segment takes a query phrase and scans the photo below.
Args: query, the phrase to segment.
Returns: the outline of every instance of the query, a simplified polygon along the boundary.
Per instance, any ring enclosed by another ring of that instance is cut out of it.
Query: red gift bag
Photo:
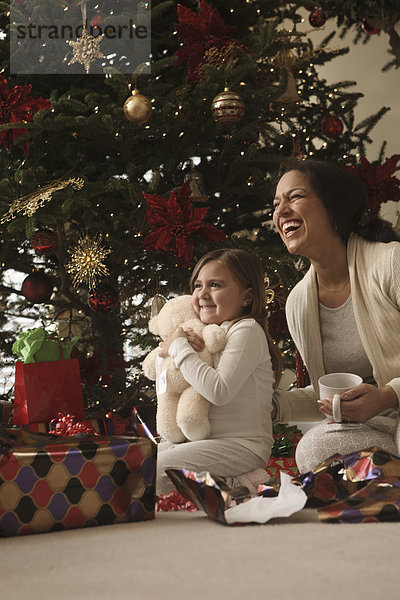
[[[85,417],[78,359],[68,359],[55,361],[28,363],[16,362],[15,377],[15,394],[13,424],[18,425],[23,425],[36,422],[46,422],[56,418],[59,412],[65,414],[69,413],[80,418]]]

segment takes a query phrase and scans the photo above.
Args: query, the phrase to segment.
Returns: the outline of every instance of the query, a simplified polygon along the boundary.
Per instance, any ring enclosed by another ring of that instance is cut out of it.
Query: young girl
[[[230,485],[247,485],[253,493],[257,488],[257,483],[266,480],[265,468],[273,441],[271,418],[271,408],[273,388],[279,381],[281,370],[281,354],[268,333],[266,318],[264,272],[261,264],[256,255],[240,249],[219,249],[206,254],[195,266],[191,280],[192,302],[195,312],[204,324],[218,324],[227,330],[227,341],[214,369],[199,358],[197,352],[203,348],[203,339],[193,332],[180,328],[167,340],[160,343],[160,357],[171,356],[187,381],[211,403],[209,414],[211,432],[208,439],[177,444],[162,442],[158,445],[157,494],[165,494],[175,488],[164,470],[171,468],[184,468],[199,472],[206,471],[219,476],[228,477]]]

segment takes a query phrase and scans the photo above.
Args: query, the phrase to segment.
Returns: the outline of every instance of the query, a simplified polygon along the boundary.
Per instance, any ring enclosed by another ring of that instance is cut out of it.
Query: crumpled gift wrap
[[[301,486],[308,498],[306,508],[318,508],[318,516],[321,521],[328,522],[354,523],[376,521],[395,521],[400,520],[400,457],[393,455],[376,446],[345,455],[337,454],[324,461],[313,470],[292,478],[292,483]],[[275,478],[259,488],[259,493],[265,497],[277,496],[280,484]]]
[[[243,486],[232,489],[220,478],[207,472],[195,472],[184,469],[167,469],[166,472],[174,484],[180,494],[189,500],[213,519],[222,523],[227,524],[224,510],[251,499],[251,495],[248,489]]]
[[[155,513],[156,446],[147,438],[79,435],[67,438],[53,435],[36,433],[17,428],[0,427],[0,535],[7,536],[23,535],[97,525],[154,519]]]
[[[44,328],[40,327],[39,328],[31,329],[20,333],[19,337],[14,343],[11,350],[26,364],[37,362],[45,362],[66,359],[70,359],[72,350],[80,337],[73,337],[69,343],[62,343],[56,335],[46,332]]]
[[[195,473],[182,469],[171,469],[166,471],[180,493],[194,503],[210,517],[215,520],[226,525],[235,525],[253,523],[265,523],[274,518],[281,517],[287,517],[303,508],[307,500],[305,492],[298,486],[294,486],[291,482],[291,477],[285,473],[281,473],[282,484],[277,498],[251,497],[247,487],[228,488],[224,480],[207,472]]]

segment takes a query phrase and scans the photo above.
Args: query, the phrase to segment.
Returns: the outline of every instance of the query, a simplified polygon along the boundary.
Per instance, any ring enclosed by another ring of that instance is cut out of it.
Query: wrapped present
[[[48,432],[66,436],[73,435],[79,433],[91,433],[95,435],[99,434],[108,435],[120,435],[133,434],[137,437],[145,437],[142,435],[138,435],[136,416],[134,410],[129,418],[124,418],[116,413],[110,412],[103,418],[93,419],[79,419],[73,415],[59,413],[56,419],[52,420]]]
[[[289,457],[294,456],[296,447],[303,434],[301,432],[295,425],[291,426],[286,424],[278,423],[273,426],[273,431],[274,443],[270,454],[275,457]]]
[[[29,423],[21,426],[24,430],[40,433],[54,433],[66,435],[73,435],[80,432],[92,432],[93,434],[110,435],[129,435],[137,437],[148,437],[141,428],[136,418],[135,408],[129,417],[121,417],[118,413],[110,411],[104,416],[93,419],[79,419],[74,415],[58,413],[57,418],[49,422],[37,423]],[[57,422],[63,420],[79,425],[79,429],[64,431],[56,431]]]
[[[393,455],[378,447],[372,447],[345,455],[337,454],[322,462],[312,471],[295,476],[290,480],[293,484],[302,488],[307,496],[306,508],[318,508],[318,518],[323,522],[352,523],[386,521],[400,521],[400,457]],[[267,497],[277,496],[281,485],[276,477],[265,483],[259,491],[262,496]]]
[[[0,432],[0,535],[11,536],[106,524],[154,519],[155,507],[156,446],[149,439],[124,436],[92,436],[85,434],[67,437],[36,433],[19,428],[1,427]]]
[[[346,499],[340,502],[336,502],[318,510],[318,516],[321,521],[333,523],[358,523],[394,521],[400,521],[400,477],[381,477],[367,482],[363,488],[352,494]]]
[[[17,362],[15,366],[15,394],[13,420],[13,424],[20,425],[36,422],[46,422],[57,417],[57,413],[72,413],[78,417],[85,417],[78,359],[70,359],[72,349],[78,338],[74,338],[67,344],[63,344],[56,336],[49,334],[42,328],[37,328],[22,333],[13,345],[13,352],[23,359],[23,362]]]
[[[266,469],[266,473],[271,477],[275,477],[282,471],[287,473],[290,475],[295,476],[299,474],[299,471],[296,463],[294,457],[281,458],[273,456],[271,456],[268,462]]]

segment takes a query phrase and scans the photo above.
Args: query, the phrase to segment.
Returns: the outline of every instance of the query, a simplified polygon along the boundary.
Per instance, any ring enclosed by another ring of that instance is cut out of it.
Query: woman
[[[332,399],[322,399],[319,404],[318,379],[327,372],[352,372],[362,376],[363,383],[341,395],[341,413],[343,423],[333,423],[329,418],[311,429],[304,435],[297,448],[296,461],[301,472],[309,470],[336,453],[344,454],[375,445],[395,454],[399,453],[399,437],[396,432],[400,393],[400,248],[394,232],[388,224],[367,211],[367,192],[361,181],[344,168],[324,161],[308,160],[289,163],[278,183],[275,196],[273,221],[288,251],[309,258],[311,265],[305,276],[290,293],[286,305],[286,313],[290,333],[309,373],[313,385],[289,392],[278,391],[275,396],[280,421],[313,421],[332,414]]]

